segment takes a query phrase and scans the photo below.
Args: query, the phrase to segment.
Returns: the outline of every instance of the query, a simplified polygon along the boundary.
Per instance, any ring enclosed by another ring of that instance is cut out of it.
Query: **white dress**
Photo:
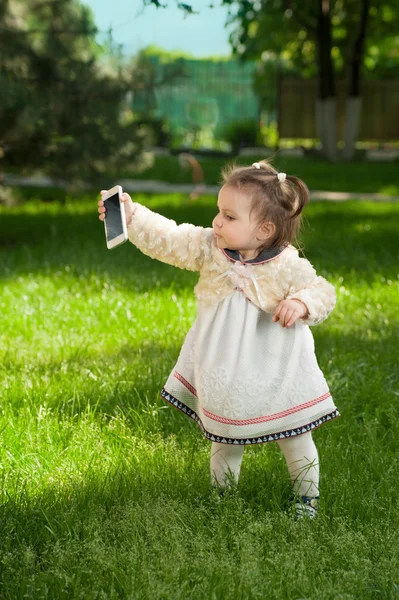
[[[237,289],[217,305],[199,306],[197,317],[185,340],[177,362],[160,394],[164,399],[185,413],[198,423],[205,437],[213,441],[230,444],[247,444],[262,443],[297,435],[310,431],[327,421],[339,416],[323,374],[318,365],[314,350],[314,341],[309,327],[299,321],[289,328],[283,328],[280,324],[272,321],[273,314],[264,312],[248,299],[242,290]]]
[[[298,251],[291,246],[265,250],[255,259],[241,263],[237,251],[217,248],[212,229],[186,224],[180,225],[136,203],[134,216],[128,230],[130,241],[149,256],[177,267],[200,272],[200,278],[195,290],[198,306],[197,318],[187,335],[176,364],[161,393],[162,397],[197,422],[206,438],[228,444],[246,444],[261,443],[302,434],[339,415],[315,356],[313,337],[308,326],[323,322],[336,304],[334,287],[319,275],[307,260],[298,256]],[[300,319],[288,329],[271,320],[278,303],[285,298],[293,298],[301,301],[307,306],[309,314],[305,321]]]

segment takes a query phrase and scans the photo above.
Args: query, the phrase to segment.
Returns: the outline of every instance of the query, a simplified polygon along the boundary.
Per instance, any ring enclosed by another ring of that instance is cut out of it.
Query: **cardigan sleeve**
[[[332,284],[322,277],[318,276],[314,268],[308,260],[304,258],[299,258],[297,250],[294,249],[290,259],[284,271],[290,275],[285,297],[288,299],[296,299],[302,301],[307,307],[309,314],[307,318],[301,320],[304,324],[311,325],[315,325],[320,323],[326,319],[334,308],[336,301],[336,296],[335,289]]]
[[[142,205],[134,203],[135,211],[128,229],[129,240],[145,254],[153,258],[174,266],[192,271],[199,271],[206,260],[210,257],[211,249],[212,229],[199,227],[189,224],[176,225],[176,222],[154,212]]]

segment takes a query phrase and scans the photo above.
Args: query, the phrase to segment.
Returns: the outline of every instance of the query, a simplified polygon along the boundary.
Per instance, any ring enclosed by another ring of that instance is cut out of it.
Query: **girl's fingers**
[[[298,309],[290,308],[286,310],[284,320],[284,326],[286,327],[290,327],[295,321],[299,314],[297,310]]]
[[[282,306],[280,303],[275,310],[273,318],[273,321],[276,322],[280,319],[280,314]]]
[[[289,327],[293,325],[297,319],[302,317],[304,313],[307,314],[307,307],[301,302],[295,300],[293,304],[292,301],[282,301],[275,310],[274,315],[272,321],[275,322],[280,321],[281,327]]]
[[[287,327],[289,327],[293,325],[299,316],[298,311],[294,310],[293,310],[289,316],[289,317],[287,320],[286,328]]]
[[[283,307],[281,311],[280,310],[279,318],[281,326],[283,327],[285,326],[287,310]]]
[[[100,192],[101,198],[98,202],[98,207],[99,219],[102,221],[106,220],[105,219],[106,207],[105,209],[103,198],[102,200],[103,196],[107,193],[107,190],[101,190]]]

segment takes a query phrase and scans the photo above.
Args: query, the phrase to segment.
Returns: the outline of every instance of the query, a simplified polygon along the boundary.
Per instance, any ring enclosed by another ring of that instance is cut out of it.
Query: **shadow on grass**
[[[273,501],[264,498],[262,507],[235,494],[221,501],[212,491],[209,482],[207,458],[203,453],[200,459],[178,461],[163,457],[161,469],[150,463],[120,470],[112,469],[106,474],[88,473],[84,482],[71,482],[64,486],[49,486],[34,497],[22,491],[0,508],[2,527],[0,554],[4,559],[0,576],[0,587],[5,593],[4,598],[42,597],[31,592],[47,591],[48,597],[67,598],[75,597],[162,598],[190,597],[183,594],[177,596],[170,591],[148,596],[147,576],[152,579],[152,585],[158,580],[172,578],[176,590],[184,583],[184,556],[196,556],[206,566],[205,554],[211,554],[207,570],[212,569],[212,556],[227,553],[239,560],[234,541],[239,530],[257,522],[260,514],[270,513],[270,518],[282,523],[286,489],[283,484],[275,493]],[[173,577],[172,572],[181,573],[179,578]]]
[[[257,473],[253,465],[243,466],[243,483],[238,493],[219,501],[210,491],[207,458],[204,454],[189,461],[186,448],[185,459],[178,462],[169,456],[158,466],[156,462],[140,464],[136,461],[132,467],[114,468],[105,473],[86,473],[83,481],[48,487],[32,496],[22,490],[0,508],[2,531],[0,546],[1,565],[0,588],[3,598],[108,598],[167,599],[252,597],[251,590],[258,595],[261,584],[262,597],[267,597],[268,578],[264,583],[266,567],[269,578],[276,573],[276,589],[281,593],[281,571],[293,569],[292,563],[300,557],[301,575],[309,592],[324,590],[326,579],[345,576],[345,590],[349,583],[359,591],[360,581],[366,590],[372,585],[387,591],[386,599],[392,587],[392,565],[397,549],[393,516],[387,517],[385,501],[380,499],[374,510],[370,510],[371,484],[359,496],[351,479],[342,477],[328,486],[337,495],[326,494],[330,503],[324,503],[317,522],[294,523],[286,511],[289,488],[285,481],[281,482],[282,468],[273,469],[279,477]],[[384,579],[381,585],[368,565],[376,562]],[[292,597],[298,583],[297,578],[284,592],[284,597]],[[247,569],[251,570],[244,596],[240,594]],[[261,451],[256,456],[264,470],[266,453]],[[213,579],[218,594],[213,596],[207,584]],[[315,571],[315,554],[322,565],[322,573]],[[370,599],[377,596],[360,593],[359,597]],[[333,586],[335,592],[340,589],[338,580]]]

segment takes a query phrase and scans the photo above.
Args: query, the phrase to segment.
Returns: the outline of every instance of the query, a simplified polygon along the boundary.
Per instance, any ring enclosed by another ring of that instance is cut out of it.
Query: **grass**
[[[332,164],[320,158],[284,156],[277,153],[273,156],[243,156],[235,159],[238,164],[249,165],[264,158],[269,158],[278,170],[302,178],[311,190],[335,191],[365,193],[381,193],[389,195],[399,195],[399,188],[397,175],[398,167],[398,162],[370,162],[359,160],[350,163],[340,162]],[[177,156],[158,156],[153,158],[153,162],[145,170],[138,172],[133,168],[112,179],[125,178],[157,180],[182,183],[191,183],[191,170],[180,165]],[[217,185],[220,181],[221,169],[227,162],[225,157],[197,157],[203,169],[206,183]]]
[[[320,158],[283,156],[277,152],[274,156],[257,156],[249,157],[245,156],[234,159],[238,164],[249,165],[264,158],[269,158],[278,170],[302,178],[311,190],[315,190],[360,193],[379,193],[392,196],[399,196],[398,171],[398,162],[368,162],[361,160],[354,161],[350,163],[340,162],[332,164]],[[126,178],[162,181],[179,184],[192,182],[192,172],[185,163],[181,164],[176,156],[149,156],[147,169],[139,170],[135,167],[104,178],[102,185],[105,189],[109,187]],[[225,157],[197,157],[200,163],[204,173],[205,182],[209,185],[218,185],[221,179],[221,169],[228,162]],[[43,199],[52,199],[54,193],[53,189],[36,190],[32,188],[22,188],[19,193],[25,199],[40,194]],[[68,192],[64,191],[64,197],[68,197]]]
[[[285,465],[277,448],[272,445],[246,449],[238,492],[219,504],[213,496],[209,482],[209,445],[195,424],[160,400],[158,394],[176,359],[185,334],[196,315],[192,289],[198,275],[157,263],[127,245],[111,252],[105,248],[102,224],[97,220],[95,198],[63,204],[30,202],[13,209],[0,208],[1,292],[0,385],[0,598],[187,600],[218,599],[363,600],[399,598],[398,482],[397,440],[399,435],[397,350],[399,343],[397,304],[399,282],[398,203],[312,203],[308,208],[304,236],[306,257],[338,288],[338,307],[323,325],[313,328],[318,357],[342,417],[314,433],[321,460],[321,512],[316,522],[293,522],[286,511],[290,490]],[[181,222],[208,225],[214,213],[214,198],[203,198],[194,204],[180,196],[138,196],[138,200]]]

